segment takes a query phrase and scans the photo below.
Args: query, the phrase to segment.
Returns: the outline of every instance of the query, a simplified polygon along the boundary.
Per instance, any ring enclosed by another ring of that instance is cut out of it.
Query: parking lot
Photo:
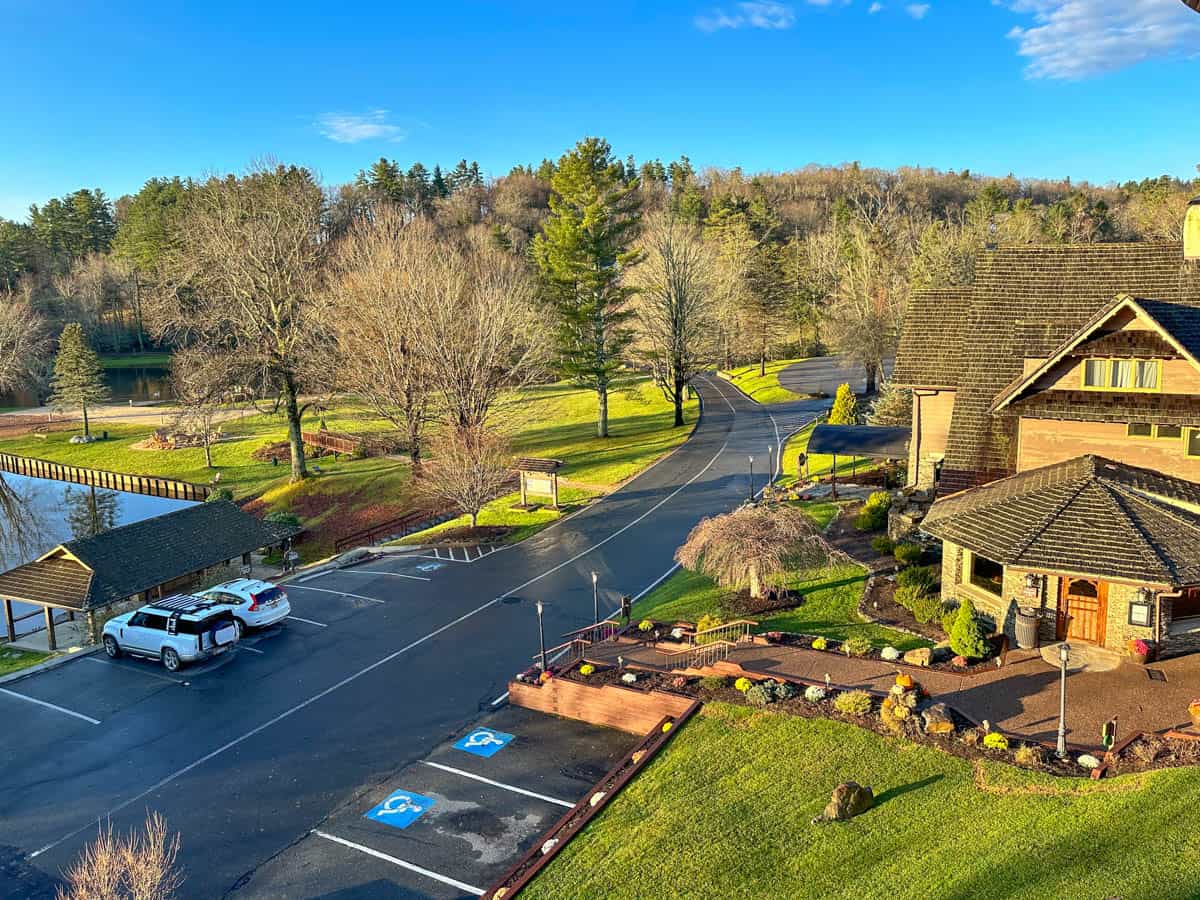
[[[235,895],[250,898],[323,896],[335,884],[338,896],[458,898],[479,895],[637,742],[633,735],[507,706],[482,718],[425,757],[363,788],[287,852],[263,867]]]

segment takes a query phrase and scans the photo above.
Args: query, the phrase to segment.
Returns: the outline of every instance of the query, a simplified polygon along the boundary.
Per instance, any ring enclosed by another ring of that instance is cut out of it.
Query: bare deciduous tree
[[[637,294],[637,317],[640,327],[639,355],[650,365],[653,376],[667,400],[674,405],[674,426],[684,425],[683,404],[687,387],[697,375],[712,364],[717,355],[716,336],[718,321],[715,285],[715,261],[711,246],[703,241],[699,229],[665,213],[657,213],[647,220],[642,243],[643,263],[630,275]]]
[[[184,880],[183,874],[176,864],[180,843],[179,834],[169,834],[164,818],[157,813],[150,813],[142,829],[125,835],[115,834],[110,823],[101,826],[96,840],[85,847],[77,860],[65,873],[67,887],[58,889],[58,900],[172,900]]]
[[[404,432],[414,470],[420,470],[424,427],[431,414],[430,404],[432,388],[429,370],[419,349],[424,334],[423,319],[432,295],[450,288],[458,277],[450,255],[441,246],[433,226],[424,218],[409,222],[393,205],[383,204],[371,218],[358,218],[334,253],[331,285],[330,328],[337,338],[339,385],[361,398],[381,417]]]
[[[676,560],[686,568],[703,573],[728,588],[749,587],[751,597],[761,598],[764,581],[786,568],[806,569],[826,565],[845,556],[827,541],[810,517],[794,506],[743,506],[732,513],[703,519],[690,533],[685,543],[676,551]]]
[[[243,177],[214,178],[191,191],[179,227],[179,248],[169,256],[168,277],[149,312],[157,334],[185,343],[197,343],[222,354],[237,371],[238,381],[280,399],[288,421],[293,481],[307,476],[301,433],[301,392],[315,393],[331,378],[333,362],[328,339],[322,328],[325,294],[321,286],[326,250],[323,191],[306,169],[257,165]]]
[[[0,393],[11,391],[36,381],[45,364],[49,348],[49,343],[44,321],[27,302],[12,295],[0,295]]]
[[[213,468],[211,437],[216,416],[230,399],[235,389],[235,382],[232,376],[236,369],[223,354],[211,352],[200,346],[177,351],[171,359],[171,380],[174,396],[179,408],[176,420],[180,426],[197,428],[201,432],[206,468]]]
[[[470,516],[472,529],[477,526],[479,512],[487,502],[497,497],[511,482],[513,472],[511,456],[507,440],[497,432],[482,426],[464,428],[448,428],[434,443],[434,459],[426,465],[423,476],[416,484],[418,493],[437,507],[448,506]]]

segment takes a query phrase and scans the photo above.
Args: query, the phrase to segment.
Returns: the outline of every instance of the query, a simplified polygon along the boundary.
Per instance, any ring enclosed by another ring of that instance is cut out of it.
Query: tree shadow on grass
[[[931,785],[943,779],[943,774],[936,774],[921,780],[887,789],[874,797],[874,805],[877,807],[904,795]]]

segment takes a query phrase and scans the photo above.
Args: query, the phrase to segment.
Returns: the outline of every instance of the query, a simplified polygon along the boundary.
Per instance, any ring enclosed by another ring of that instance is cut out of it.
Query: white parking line
[[[298,621],[305,622],[304,623],[323,628],[329,627],[325,624],[297,616],[289,615],[286,618]]]
[[[60,712],[65,714],[88,722],[94,725],[100,725],[102,721],[54,704],[18,693],[4,688],[0,688],[0,693]]]
[[[490,705],[494,707],[499,705],[509,698],[509,691],[505,691],[505,692],[492,701]]]
[[[425,765],[512,792],[568,808],[574,808],[575,804],[497,781],[466,771],[442,764],[425,760],[421,760]]]
[[[404,578],[428,582],[433,580],[427,577],[411,575],[380,570],[348,569],[344,570],[339,570],[344,574],[370,574]]]
[[[105,658],[100,658],[96,656],[87,656],[82,659],[116,668],[177,685],[183,685],[182,680],[151,671],[139,665],[128,665]]]
[[[265,652],[251,647],[239,645],[237,649],[257,654],[262,654]]]
[[[293,584],[288,586],[288,590],[297,589],[322,592],[336,595],[350,597],[375,603],[385,605],[385,601],[349,592]]]
[[[368,855],[387,862],[474,895],[481,896],[485,891],[483,889],[440,874],[373,849],[318,830],[314,830],[310,833],[325,839],[359,851]]]

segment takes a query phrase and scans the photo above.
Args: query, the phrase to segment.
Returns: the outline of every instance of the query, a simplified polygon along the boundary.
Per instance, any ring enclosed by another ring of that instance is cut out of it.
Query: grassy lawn
[[[798,479],[798,460],[801,453],[805,453],[816,422],[806,426],[798,432],[785,444],[781,466],[781,475],[777,483],[781,486],[787,486],[795,483]],[[837,459],[837,473],[839,477],[856,472],[865,472],[877,467],[878,463],[870,459],[858,459],[856,464],[850,457],[840,456]],[[832,471],[834,459],[830,454],[814,454],[808,457],[808,469],[810,477],[827,475]]]
[[[846,724],[710,703],[679,732],[667,749],[600,814],[522,894],[530,898],[629,898],[652,897],[739,898],[1062,898],[1180,898],[1200,895],[1200,846],[1190,814],[1200,800],[1200,771],[1177,769],[1101,781],[1056,779],[988,761],[974,771],[972,763],[936,750],[890,739]],[[846,824],[811,825],[837,783],[850,779],[873,786],[877,807]]]
[[[902,650],[928,645],[922,639],[863,620],[856,611],[865,586],[866,569],[852,564],[805,572],[788,573],[783,582],[787,587],[804,593],[805,602],[797,607],[756,617],[756,632],[785,631],[824,636],[840,640],[853,636],[865,637],[878,647],[890,645]],[[727,592],[706,576],[681,568],[634,605],[633,613],[636,618],[647,617],[662,621],[681,621],[696,622],[704,613],[721,615],[721,599]]]
[[[25,668],[32,666],[49,658],[51,654],[34,651],[30,651],[14,647],[1,647],[0,652],[0,676],[5,676]]]
[[[774,404],[800,399],[800,396],[784,388],[779,384],[778,377],[779,372],[802,359],[789,359],[769,362],[766,367],[766,375],[760,375],[759,365],[755,364],[719,372],[720,376],[728,380],[753,399],[762,404]]]
[[[100,358],[102,366],[106,369],[154,367],[167,368],[170,364],[171,354],[167,352],[147,352],[140,353],[113,355],[102,355]]]

